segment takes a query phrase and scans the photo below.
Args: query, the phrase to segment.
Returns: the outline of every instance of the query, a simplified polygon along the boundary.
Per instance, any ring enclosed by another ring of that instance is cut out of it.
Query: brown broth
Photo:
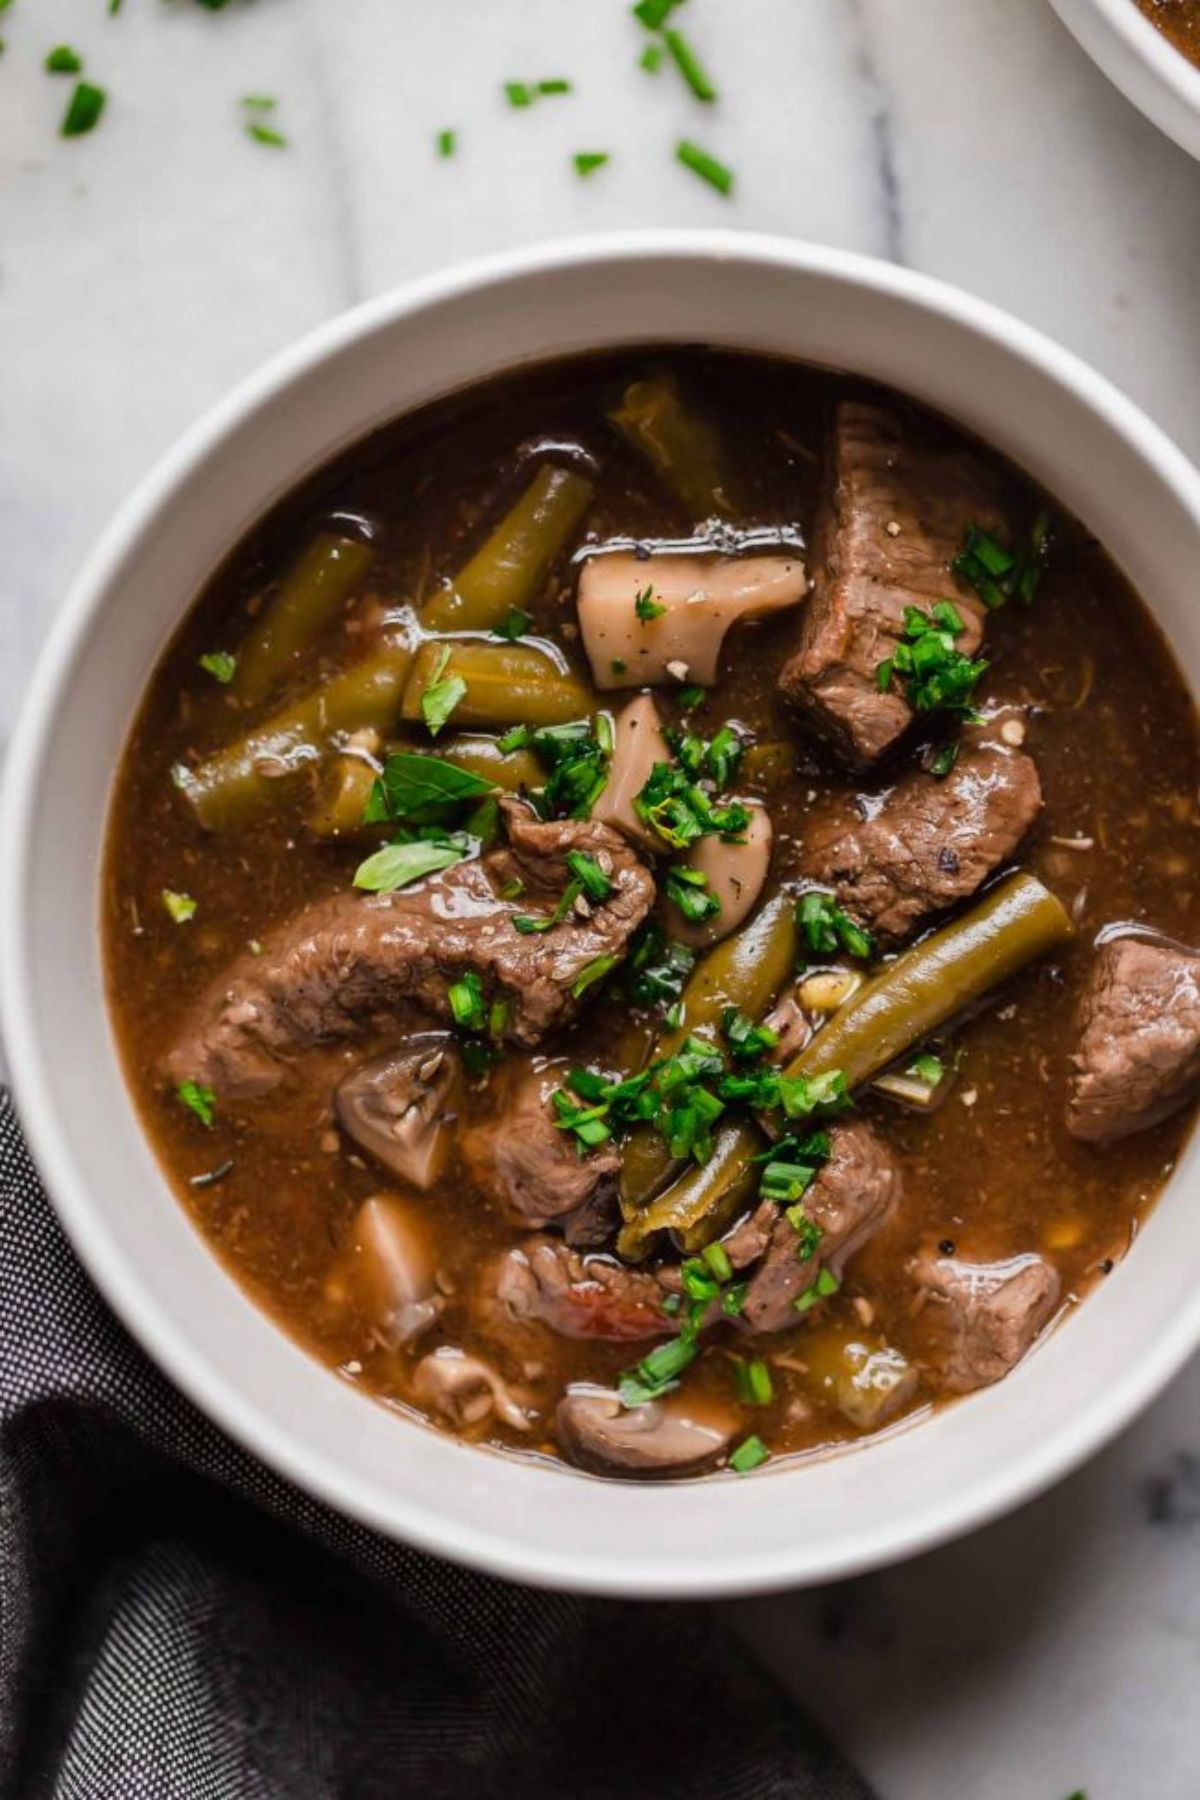
[[[488,1339],[469,1302],[482,1261],[524,1236],[456,1174],[418,1202],[433,1225],[448,1308],[435,1330],[407,1355],[374,1348],[367,1323],[329,1305],[325,1283],[358,1204],[392,1184],[331,1123],[332,1074],[363,1059],[363,1045],[308,1053],[306,1078],[264,1100],[222,1106],[210,1131],[180,1105],[161,1074],[174,1023],[231,958],[312,899],[347,890],[362,849],[316,842],[305,833],[312,783],[280,784],[278,804],[253,827],[217,835],[202,831],[172,786],[171,766],[240,735],[246,718],[196,664],[200,653],[236,647],[252,610],[316,528],[338,511],[370,519],[380,547],[371,587],[388,601],[418,597],[461,562],[518,484],[518,473],[537,445],[565,445],[595,466],[598,488],[587,536],[679,537],[689,521],[605,424],[605,409],[648,358],[635,353],[552,365],[440,402],[360,443],[271,513],[227,561],[190,611],[152,678],[117,778],[106,852],[104,936],[110,999],[126,1071],[148,1132],[181,1202],[239,1282],[317,1357],[386,1400],[406,1407],[413,1362],[440,1342],[495,1358],[535,1396],[546,1430],[536,1442],[493,1424],[492,1442],[552,1453],[553,1400],[569,1380],[609,1380],[646,1348],[538,1337],[538,1376]],[[1174,1163],[1189,1122],[1184,1114],[1101,1152],[1070,1139],[1063,1125],[1065,1066],[1095,931],[1112,920],[1142,920],[1186,940],[1196,939],[1197,724],[1191,697],[1148,612],[1090,536],[1062,519],[1056,556],[1032,610],[1011,606],[989,619],[987,696],[1031,706],[1028,742],[1046,793],[1046,809],[1022,857],[1075,912],[1079,936],[1053,963],[1033,969],[953,1035],[963,1063],[954,1093],[928,1118],[870,1097],[865,1107],[903,1161],[907,1194],[898,1215],[855,1260],[824,1318],[768,1342],[778,1398],[746,1421],[779,1454],[802,1453],[857,1436],[856,1430],[804,1386],[805,1335],[869,1315],[902,1350],[912,1331],[904,1262],[917,1241],[931,1234],[971,1254],[1046,1253],[1073,1304],[1125,1250]],[[832,396],[858,385],[795,365],[701,351],[658,353],[716,424],[741,483],[736,523],[808,531],[818,491],[823,415]],[[810,745],[773,690],[796,625],[790,617],[742,631],[723,682],[694,717],[705,733],[734,716],[763,737],[792,740],[801,765],[793,790],[770,801],[782,857],[812,805],[852,784]],[[625,1022],[621,1009],[602,999],[544,1052],[594,1060]],[[370,600],[351,604],[297,678],[298,689],[354,654],[372,610]],[[536,605],[536,624],[582,668],[569,626],[572,586],[568,571]],[[717,1334],[688,1375],[689,1388],[730,1396],[729,1340]],[[194,896],[196,919],[179,927],[160,902],[164,888]],[[1031,518],[1040,496],[1011,474],[1015,509]],[[229,1160],[229,1173],[209,1186],[191,1183]],[[927,1385],[916,1405],[939,1398]]]

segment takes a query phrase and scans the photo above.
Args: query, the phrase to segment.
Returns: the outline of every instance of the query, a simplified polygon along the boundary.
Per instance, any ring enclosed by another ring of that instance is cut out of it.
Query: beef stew
[[[192,608],[153,676],[117,777],[103,879],[109,1000],[128,1078],[166,1172],[200,1230],[251,1294],[330,1367],[389,1404],[474,1440],[615,1477],[733,1472],[855,1441],[1001,1377],[1121,1259],[1179,1154],[1200,1073],[1195,971],[1197,722],[1192,697],[1146,610],[1087,532],[997,456],[905,400],[843,377],[758,357],[677,348],[571,360],[493,382],[401,420],[338,458],[239,544]]]

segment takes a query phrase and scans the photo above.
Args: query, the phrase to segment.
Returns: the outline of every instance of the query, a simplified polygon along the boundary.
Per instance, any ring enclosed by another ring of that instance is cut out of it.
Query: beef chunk
[[[245,1096],[269,1091],[283,1078],[285,1058],[311,1044],[368,1032],[395,1035],[422,1013],[450,1021],[448,985],[469,970],[479,973],[486,996],[508,1002],[507,1039],[530,1047],[579,1010],[572,989],[582,971],[601,955],[621,956],[654,900],[654,880],[620,834],[593,821],[538,822],[520,802],[505,801],[508,846],[390,895],[339,894],[310,906],[269,936],[259,955],[243,955],[202,997],[166,1062],[172,1081],[195,1080],[224,1095]],[[547,910],[571,879],[563,859],[570,850],[588,850],[610,874],[614,892],[603,903],[580,902],[560,925],[540,935],[522,935],[512,923],[516,913]],[[500,897],[516,876],[524,883],[519,904]]]
[[[1060,1280],[1052,1265],[1036,1254],[1019,1255],[999,1262],[978,1262],[923,1252],[910,1263],[910,1272],[916,1284],[920,1309],[916,1324],[923,1357],[934,1365],[943,1384],[953,1391],[966,1392],[1001,1379],[1021,1360],[1058,1305]]]
[[[569,1243],[593,1245],[607,1238],[614,1216],[620,1157],[611,1144],[580,1157],[572,1137],[557,1128],[549,1096],[563,1084],[568,1063],[556,1063],[538,1070],[528,1065],[500,1069],[492,1080],[498,1110],[465,1119],[458,1142],[469,1175],[479,1189],[531,1227],[559,1226]]]
[[[917,770],[875,799],[864,802],[848,799],[834,803],[813,822],[803,845],[802,872],[811,882],[832,889],[844,909],[881,937],[897,940],[907,935],[928,916],[969,897],[994,870],[1013,854],[1040,811],[1042,800],[1037,768],[1027,755],[985,742],[966,746],[953,770],[941,780]]]
[[[631,1341],[673,1334],[677,1325],[663,1310],[664,1290],[653,1273],[631,1269],[601,1256],[582,1256],[557,1240],[533,1238],[497,1258],[483,1274],[483,1305],[494,1327],[503,1338],[514,1327],[537,1322],[566,1337]]]
[[[804,612],[799,646],[781,672],[780,687],[849,762],[859,767],[873,762],[894,744],[914,717],[898,691],[878,692],[877,666],[891,655],[902,635],[905,608],[953,596],[966,626],[957,647],[972,656],[981,640],[984,609],[972,594],[958,593],[949,568],[969,523],[995,530],[1003,525],[996,479],[981,458],[968,448],[930,442],[898,409],[854,400],[840,402],[834,413],[826,458],[827,484],[814,532],[813,592]]]
[[[882,1224],[899,1197],[902,1182],[899,1167],[886,1145],[864,1121],[854,1120],[836,1125],[831,1132],[831,1154],[803,1199],[804,1214],[822,1235],[808,1256],[803,1255],[805,1244],[784,1212],[772,1202],[765,1202],[724,1240],[731,1262],[738,1268],[760,1258],[750,1279],[741,1315],[742,1324],[754,1332],[778,1331],[796,1322],[795,1301],[813,1286],[822,1267],[840,1279],[845,1263]]]
[[[1067,1109],[1067,1127],[1077,1138],[1098,1141],[1124,1136],[1154,1123],[1185,1102],[1200,1084],[1200,956],[1170,944],[1130,937],[1106,943],[1098,952],[1082,1007],[1080,1040],[1073,1055]]]

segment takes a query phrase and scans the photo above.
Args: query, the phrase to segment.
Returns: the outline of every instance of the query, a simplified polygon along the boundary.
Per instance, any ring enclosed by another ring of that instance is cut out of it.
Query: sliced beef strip
[[[813,1285],[823,1267],[839,1278],[850,1258],[882,1224],[899,1199],[902,1185],[900,1167],[884,1142],[863,1120],[853,1120],[836,1125],[831,1132],[831,1154],[802,1201],[805,1215],[821,1232],[821,1240],[809,1257],[801,1257],[801,1241],[786,1214],[772,1202],[765,1202],[722,1241],[736,1269],[756,1260],[740,1316],[742,1326],[753,1332],[778,1331],[796,1322],[795,1301]]]
[[[481,1296],[483,1311],[493,1330],[502,1340],[516,1329],[533,1322],[568,1337],[631,1341],[670,1335],[677,1329],[676,1322],[663,1311],[664,1290],[653,1273],[631,1269],[601,1256],[582,1256],[560,1241],[534,1237],[500,1255],[483,1271]]]
[[[894,745],[914,717],[899,691],[878,692],[877,666],[892,654],[902,634],[905,607],[952,597],[966,625],[957,645],[967,655],[974,654],[982,637],[983,606],[973,595],[959,591],[949,567],[971,522],[992,530],[1003,528],[998,479],[980,456],[965,446],[934,442],[899,409],[853,399],[839,403],[833,416],[826,456],[827,484],[814,529],[813,592],[803,612],[800,643],[780,674],[780,689],[852,765],[867,766]]]
[[[1186,1101],[1200,1085],[1200,955],[1161,941],[1128,937],[1105,943],[1097,954],[1081,1012],[1081,1034],[1072,1058],[1066,1120],[1072,1135],[1085,1140],[1102,1141],[1127,1135],[1157,1122]]]
[[[580,1156],[571,1136],[557,1128],[550,1097],[563,1083],[569,1064],[561,1061],[538,1068],[528,1065],[499,1069],[492,1081],[496,1109],[463,1119],[458,1145],[471,1180],[483,1192],[530,1227],[558,1226],[571,1245],[594,1245],[605,1241],[614,1220],[621,1157],[611,1145]]]
[[[508,1001],[505,1036],[518,1045],[531,1046],[580,1010],[572,989],[582,971],[600,955],[622,956],[654,900],[654,879],[620,833],[593,821],[540,822],[518,801],[503,801],[509,845],[477,861],[465,862],[395,894],[365,895],[349,892],[315,903],[269,935],[259,955],[243,955],[202,996],[166,1061],[171,1081],[195,1080],[222,1095],[241,1097],[268,1092],[283,1078],[286,1057],[315,1043],[368,1032],[395,1036],[422,1013],[450,1022],[448,985],[469,970],[480,974],[486,996]],[[564,859],[569,850],[587,850],[602,864],[613,883],[613,894],[601,904],[580,903],[560,925],[540,935],[522,935],[513,924],[514,916],[559,896],[570,878]],[[518,904],[500,897],[515,876],[524,884]]]
[[[801,872],[808,881],[833,891],[842,907],[880,937],[898,941],[913,931],[925,918],[969,897],[991,873],[1014,853],[1041,810],[1042,796],[1036,765],[1024,752],[984,742],[966,744],[955,767],[942,780],[916,770],[877,797],[839,799],[813,820],[801,848]]]
[[[1057,1307],[1061,1289],[1058,1274],[1048,1260],[1031,1253],[993,1262],[977,1262],[922,1251],[908,1266],[917,1289],[918,1310],[914,1328],[922,1358],[935,1366],[942,1384],[952,1391],[967,1392],[1001,1379],[1022,1359]]]

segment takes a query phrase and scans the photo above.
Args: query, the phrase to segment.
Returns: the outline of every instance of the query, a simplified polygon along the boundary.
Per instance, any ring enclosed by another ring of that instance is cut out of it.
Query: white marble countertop
[[[1194,323],[1200,278],[1200,171],[1109,90],[1040,0],[689,0],[686,25],[721,80],[721,104],[702,111],[669,72],[652,79],[634,66],[642,41],[623,0],[237,0],[216,15],[190,0],[126,0],[113,18],[101,0],[16,0],[0,19],[7,47],[0,64],[0,738],[6,736],[33,658],[75,565],[112,508],[175,435],[261,359],[330,314],[409,275],[491,248],[611,226],[710,223],[768,229],[884,254],[961,282],[1062,338],[1125,387],[1194,454],[1200,454],[1200,364]],[[918,1563],[832,1589],[731,1608],[744,1632],[878,1785],[883,1800],[1060,1800],[1082,1787],[1090,1800],[1193,1800],[1200,1791],[1200,1368],[1194,1367],[1142,1423],[1077,1478],[1010,1520]],[[71,83],[41,72],[46,49],[62,40],[81,50],[110,104],[93,136],[62,142],[55,133]],[[671,161],[672,143],[686,131],[737,167],[737,197],[725,202]],[[290,147],[270,150],[244,136],[238,97],[270,92]],[[573,96],[515,113],[500,96],[501,80],[561,75],[575,82]],[[611,150],[612,165],[585,183],[569,167],[576,149]],[[445,125],[459,130],[459,154],[439,163],[431,139]]]

